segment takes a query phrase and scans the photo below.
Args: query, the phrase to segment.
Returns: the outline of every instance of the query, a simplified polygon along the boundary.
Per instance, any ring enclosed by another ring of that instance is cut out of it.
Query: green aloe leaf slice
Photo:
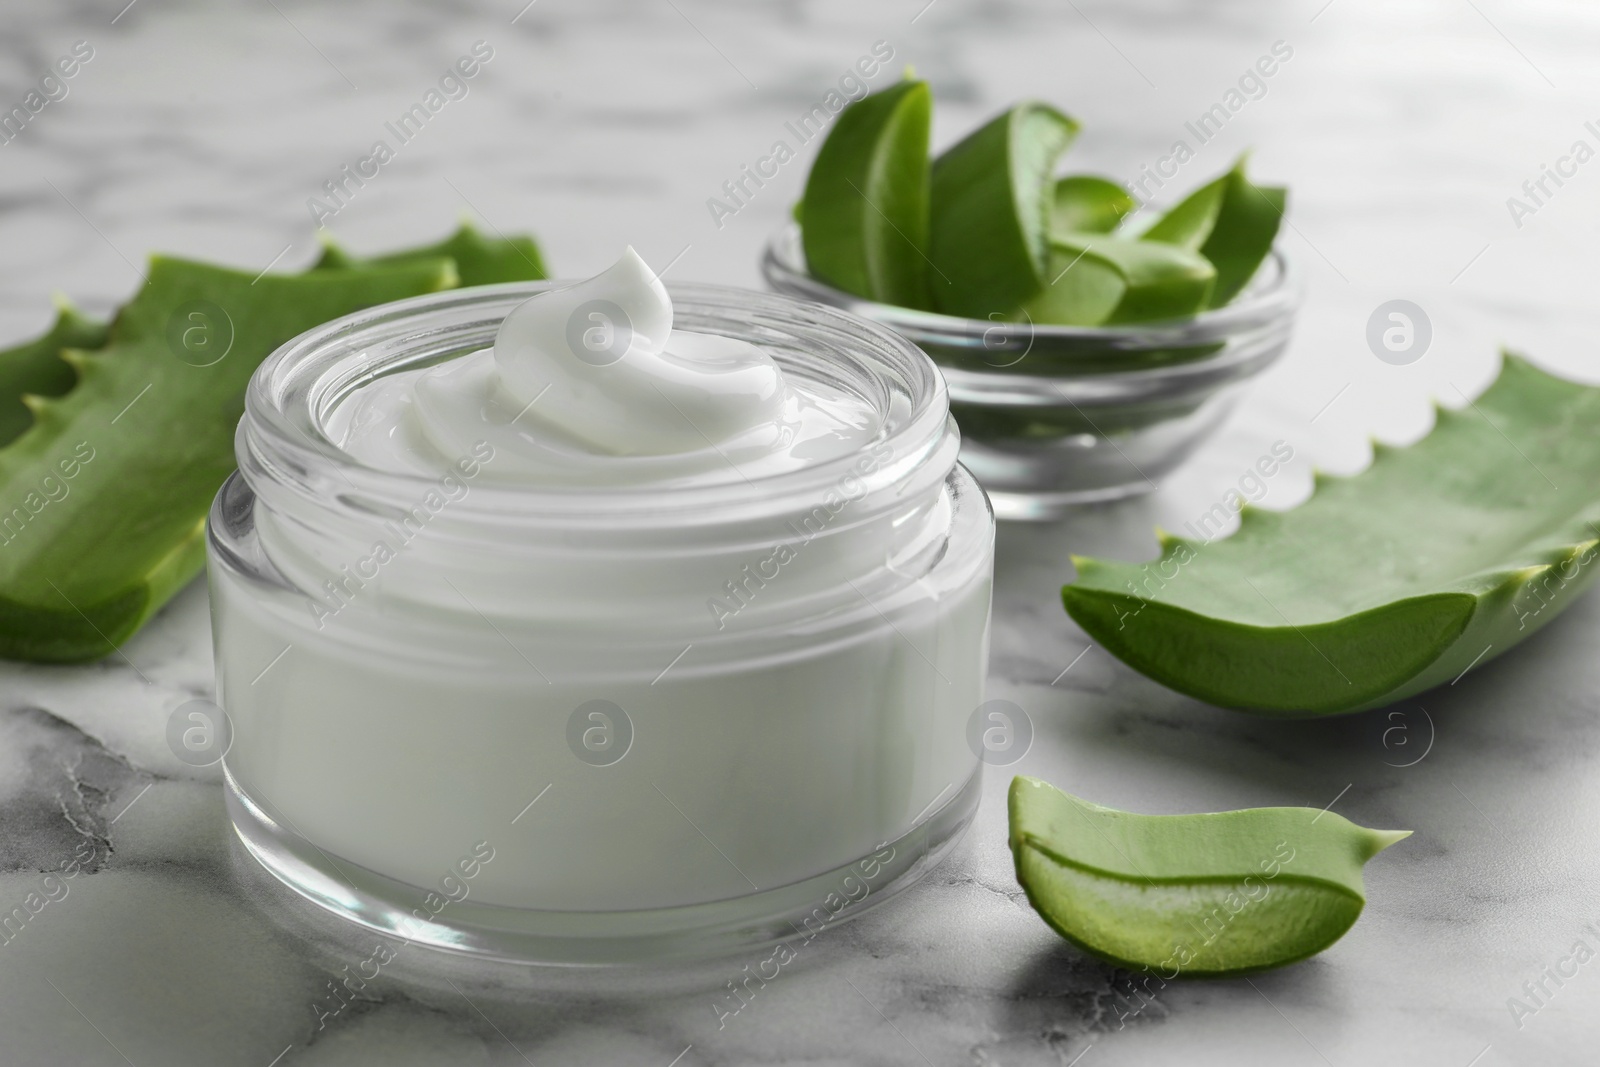
[[[203,522],[216,489],[234,466],[233,435],[247,381],[261,360],[293,335],[352,310],[456,285],[540,279],[545,273],[536,243],[526,236],[486,238],[466,225],[436,245],[363,260],[329,244],[313,272],[253,277],[219,267],[156,257],[146,286],[108,328],[62,304],[53,328],[42,337],[0,353],[0,588],[0,657],[77,662],[103,655],[130,635],[203,566]],[[195,340],[221,349],[214,364],[203,347],[181,353],[173,346]]]
[[[1317,475],[1314,496],[1292,511],[1272,512],[1251,508],[1237,489],[1183,527],[1189,538],[1162,535],[1161,558],[1145,564],[1076,559],[1079,577],[1062,591],[1067,612],[1104,648],[1163,685],[1214,704],[1280,715],[1334,714],[1382,706],[1448,681],[1500,654],[1557,616],[1595,577],[1600,538],[1600,390],[1547,374],[1509,354],[1496,381],[1464,410],[1440,410],[1432,433],[1408,449],[1377,445],[1371,467],[1349,479]],[[1212,541],[1236,509],[1242,523],[1234,535]]]
[[[1044,289],[1021,307],[1026,317],[1035,323],[1090,326],[1126,324],[1187,316],[1206,307],[1215,281],[1215,269],[1205,257],[1178,246],[1097,234],[1057,234],[1050,239],[1052,273]]]
[[[1050,278],[1048,236],[1055,184],[1051,175],[1057,159],[1077,135],[1077,122],[1042,103],[1023,103],[997,117],[942,154],[932,167],[930,253],[934,272],[928,284],[937,308],[948,313],[981,318],[994,314],[1008,314],[1043,289]]]
[[[257,365],[281,343],[327,320],[365,307],[452,286],[456,279],[451,261],[436,259],[409,265],[266,276],[155,256],[144,288],[118,315],[102,351],[65,351],[78,380],[64,395],[30,401],[34,423],[0,451],[0,657],[73,662],[104,655],[134,631],[201,568],[204,556],[203,524],[214,493],[234,467],[233,434],[246,384]],[[170,324],[183,307],[199,300],[225,312],[225,321],[211,312],[205,326],[225,337],[225,355],[202,368],[177,357],[169,339]]]
[[[1245,175],[1245,158],[1241,157],[1232,170],[1192,193],[1144,232],[1142,239],[1169,243],[1200,252],[1216,267],[1217,280],[1208,305],[1213,308],[1225,306],[1244,288],[1271,250],[1287,205],[1287,189],[1254,185]]]
[[[57,318],[45,334],[33,340],[0,352],[0,445],[13,441],[33,424],[34,417],[24,397],[58,397],[68,392],[76,381],[76,372],[60,357],[64,349],[88,350],[103,347],[108,335],[107,324],[86,317],[64,301],[57,304]]]
[[[1093,955],[1123,967],[1148,970],[1164,981],[1180,976],[1209,977],[1243,974],[1296,962],[1328,948],[1354,924],[1364,906],[1363,864],[1410,833],[1363,828],[1332,812],[1297,807],[1252,809],[1195,815],[1138,815],[1089,803],[1036,779],[1017,777],[1009,792],[1010,841],[1019,881],[1036,911],[1063,937]]]
[[[926,82],[908,80],[853,103],[840,114],[811,169],[797,215],[802,221],[802,238],[809,271],[819,279],[845,291],[874,300],[914,308],[926,308],[929,181],[928,148],[933,100]]]
[[[1055,183],[1049,229],[1052,234],[1080,233],[1108,234],[1116,230],[1123,218],[1136,208],[1136,200],[1121,186],[1104,178],[1081,175],[1061,178]]]
[[[315,269],[346,269],[359,266],[395,266],[448,258],[454,262],[459,282],[462,287],[521,281],[544,280],[547,274],[539,248],[533,238],[523,234],[487,238],[469,224],[464,223],[451,236],[435,244],[371,258],[356,258],[335,245],[328,245]]]

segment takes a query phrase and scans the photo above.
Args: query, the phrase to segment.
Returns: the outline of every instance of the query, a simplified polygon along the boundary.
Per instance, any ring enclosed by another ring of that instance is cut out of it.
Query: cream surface
[[[768,353],[739,339],[673,329],[672,302],[660,280],[630,246],[612,267],[585,282],[533,296],[506,316],[493,347],[428,368],[392,374],[363,387],[338,407],[329,420],[329,433],[347,452],[378,469],[431,473],[444,470],[486,440],[497,457],[486,473],[492,480],[542,485],[706,484],[791,470],[857,451],[881,429],[868,403],[834,388],[788,377]]]

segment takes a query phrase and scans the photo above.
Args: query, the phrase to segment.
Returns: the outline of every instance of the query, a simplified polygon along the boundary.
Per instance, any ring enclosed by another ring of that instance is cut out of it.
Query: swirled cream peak
[[[752,427],[777,420],[785,397],[783,376],[773,359],[755,346],[730,338],[672,330],[673,308],[663,284],[630,246],[613,266],[588,281],[533,297],[508,314],[495,339],[494,358],[504,390],[530,407],[528,414],[600,452],[624,456],[680,453],[723,443]]]
[[[867,401],[814,381],[790,382],[769,352],[738,338],[675,330],[672,300],[657,276],[630,246],[613,266],[587,281],[539,293],[514,308],[501,324],[492,347],[432,367],[390,374],[363,387],[339,406],[329,423],[330,434],[349,452],[373,467],[401,471],[438,472],[489,444],[495,458],[485,467],[493,480],[546,485],[612,485],[719,481],[792,469],[853,451],[879,431],[879,423]]]

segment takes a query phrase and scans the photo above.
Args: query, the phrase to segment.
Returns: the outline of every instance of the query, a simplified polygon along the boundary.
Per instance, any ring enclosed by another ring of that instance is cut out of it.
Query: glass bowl
[[[1226,419],[1249,380],[1275,361],[1286,348],[1301,295],[1300,278],[1281,249],[1275,249],[1246,289],[1229,306],[1182,319],[1113,327],[1072,327],[959,317],[877,303],[839,290],[808,276],[798,226],[790,223],[769,242],[761,265],[766,281],[777,293],[830,305],[889,326],[925,350],[942,369],[962,436],[961,460],[987,491],[998,519],[1049,520],[1078,505],[1114,500],[1150,492]]]

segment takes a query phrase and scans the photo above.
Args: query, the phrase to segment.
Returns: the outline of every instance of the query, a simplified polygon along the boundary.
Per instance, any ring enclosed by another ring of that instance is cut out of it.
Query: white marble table
[[[1090,648],[1059,607],[1070,552],[1153,555],[1152,525],[1174,527],[1208,507],[1273,440],[1289,441],[1297,456],[1271,483],[1268,506],[1288,506],[1308,493],[1312,466],[1350,472],[1365,464],[1369,437],[1412,439],[1431,422],[1430,396],[1457,405],[1488,381],[1501,342],[1567,373],[1596,380],[1592,247],[1600,227],[1600,162],[1590,162],[1516,224],[1506,203],[1600,119],[1600,22],[1578,5],[1491,0],[1076,4],[997,0],[747,4],[663,0],[347,3],[11,2],[0,13],[0,103],[8,108],[77,40],[95,55],[0,155],[0,331],[9,338],[41,327],[56,289],[103,309],[132,290],[138,258],[157,248],[256,268],[301,266],[315,254],[307,200],[478,39],[496,50],[482,75],[328,223],[340,240],[370,251],[439,236],[465,213],[503,230],[533,229],[560,274],[592,273],[629,241],[678,277],[755,285],[757,251],[800,190],[807,154],[718,228],[704,203],[880,39],[936,86],[940,142],[1020,95],[1048,97],[1084,120],[1077,162],[1123,176],[1154,160],[1276,40],[1294,54],[1178,179],[1195,182],[1253,144],[1257,174],[1293,185],[1291,250],[1311,286],[1296,343],[1217,440],[1152,498],[1000,534],[992,690],[1028,709],[1038,737],[1015,769],[1107,803],[1151,812],[1330,802],[1355,820],[1417,831],[1369,869],[1370,907],[1350,935],[1318,959],[1249,980],[1171,985],[1149,1004],[1125,998],[1119,973],[1084,958],[1050,933],[1020,898],[1004,844],[1003,773],[990,774],[978,820],[957,853],[920,886],[883,909],[824,935],[721,1029],[712,999],[739,967],[599,985],[436,968],[419,956],[318,1029],[315,1005],[353,949],[234,877],[216,770],[189,770],[165,746],[167,714],[212,689],[205,591],[191,587],[119,656],[86,668],[0,667],[0,911],[20,902],[77,849],[87,869],[0,949],[0,1061],[9,1064],[940,1064],[1592,1064],[1600,1034],[1600,962],[1584,966],[1518,1027],[1506,1005],[1600,921],[1599,601],[1589,597],[1533,642],[1404,707],[1404,734],[1385,711],[1315,724],[1259,721],[1176,697]],[[1406,368],[1377,361],[1362,340],[1369,312],[1395,297],[1421,304],[1435,329],[1428,355]]]

